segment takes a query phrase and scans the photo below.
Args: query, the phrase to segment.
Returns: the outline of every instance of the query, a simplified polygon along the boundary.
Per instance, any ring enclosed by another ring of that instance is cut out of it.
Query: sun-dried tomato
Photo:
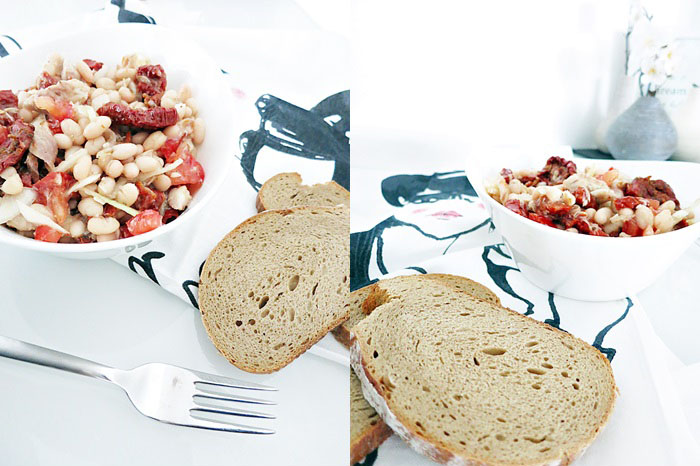
[[[52,172],[33,185],[38,194],[36,202],[40,204],[46,205],[53,214],[56,222],[60,224],[65,220],[69,211],[68,201],[69,197],[64,193],[75,183],[75,179],[69,174],[62,172]]]
[[[163,220],[163,224],[167,224],[174,220],[175,219],[180,215],[180,211],[173,209],[168,209],[164,212],[162,222]]]
[[[657,201],[661,204],[669,200],[671,200],[675,203],[676,207],[680,207],[679,201],[671,187],[664,180],[652,180],[651,177],[638,177],[624,187],[624,195],[629,196],[642,197],[648,199],[652,199]]]
[[[92,71],[98,71],[103,67],[103,63],[90,59],[84,59],[83,62],[85,62]]]
[[[163,95],[167,86],[167,79],[165,71],[161,65],[146,65],[138,68],[134,79],[136,83],[137,90],[143,94],[144,102],[151,101],[154,105],[159,106]]]
[[[10,90],[0,90],[0,109],[2,109],[14,107],[14,108],[18,107],[18,99],[16,95]]]
[[[102,215],[105,217],[115,217],[122,211],[110,204],[105,204],[103,207],[103,211]]]
[[[500,173],[500,175],[504,178],[506,183],[510,183],[514,177],[513,174],[512,170],[507,168],[503,168]]]
[[[7,127],[3,126],[0,125],[0,146],[7,138],[9,133],[9,129]]]
[[[175,124],[178,120],[178,116],[177,111],[173,108],[156,107],[152,108],[139,110],[130,108],[126,104],[108,103],[98,109],[97,114],[110,117],[113,123],[147,129],[161,129]]]
[[[34,128],[20,119],[13,122],[9,129],[4,141],[0,145],[0,172],[20,161],[22,157],[32,142],[34,132]]]
[[[59,120],[54,118],[49,115],[47,119],[46,120],[50,131],[54,134],[62,133],[62,129],[60,123],[62,122]]]
[[[35,228],[34,234],[34,239],[46,242],[57,243],[63,235],[62,233],[48,226],[44,225],[40,225]]]
[[[535,213],[530,213],[526,216],[530,219],[536,222],[552,227],[556,228],[557,227],[553,221],[549,218],[543,215]]]
[[[129,230],[127,224],[125,223],[119,227],[119,235],[118,237],[119,239],[132,237],[133,236]]]
[[[596,199],[592,197],[589,190],[585,187],[579,186],[573,193],[576,199],[576,203],[584,208],[597,208],[597,203]]]
[[[543,181],[548,185],[553,185],[560,184],[568,177],[576,173],[577,167],[573,161],[568,161],[561,157],[553,156],[548,159],[544,168],[538,173],[537,177],[539,181]]]
[[[648,200],[641,197],[626,196],[621,198],[615,199],[613,202],[616,210],[619,211],[624,208],[629,208],[634,210],[639,204],[647,205],[649,204]]]
[[[32,187],[33,185],[32,175],[27,171],[25,171],[20,173],[20,178],[22,182],[24,187]]]
[[[135,184],[139,191],[139,195],[132,207],[138,210],[143,210],[152,209],[159,210],[165,199],[165,195],[160,191],[153,190],[145,186],[140,181]]]
[[[690,225],[687,219],[683,219],[677,223],[674,227],[673,229],[676,230],[683,228],[684,228]]]
[[[622,229],[622,233],[623,232],[630,236],[642,236],[644,230],[640,228],[635,218],[631,219],[627,220],[623,223]]]
[[[509,199],[504,204],[505,207],[519,215],[526,217],[528,217],[528,212],[526,208],[520,200],[514,199]]]
[[[51,75],[46,72],[42,72],[37,82],[37,86],[39,89],[43,89],[58,83],[59,79],[56,77]]]
[[[149,209],[141,212],[126,222],[127,229],[134,236],[148,232],[162,226],[162,218],[159,212],[155,210]]]
[[[562,201],[550,201],[545,197],[540,197],[535,203],[535,211],[542,215],[549,216],[562,217],[570,213],[573,206],[570,206]]]

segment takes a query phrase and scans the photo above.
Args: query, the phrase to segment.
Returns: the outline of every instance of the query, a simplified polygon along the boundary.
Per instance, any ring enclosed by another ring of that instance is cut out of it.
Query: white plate
[[[60,53],[70,64],[84,58],[90,58],[104,62],[106,66],[113,66],[121,61],[122,56],[137,53],[147,56],[155,63],[162,64],[167,74],[168,88],[177,90],[185,83],[189,85],[197,102],[200,114],[206,124],[206,139],[198,149],[197,158],[205,170],[205,180],[186,211],[174,221],[148,233],[129,238],[109,242],[86,244],[57,244],[38,241],[23,237],[6,228],[0,228],[0,242],[17,247],[81,259],[91,259],[109,257],[127,249],[131,249],[178,228],[196,217],[201,208],[213,198],[229,170],[236,147],[236,140],[231,133],[233,122],[231,109],[233,101],[229,87],[219,68],[206,51],[176,32],[152,25],[122,24],[104,28],[98,32],[85,32],[53,41],[9,56],[0,61],[0,89],[24,89],[34,83],[44,64],[53,53]]]

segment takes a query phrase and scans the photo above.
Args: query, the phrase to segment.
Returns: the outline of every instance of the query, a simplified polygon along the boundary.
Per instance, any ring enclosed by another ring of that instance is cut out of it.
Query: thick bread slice
[[[348,317],[349,283],[349,209],[342,207],[300,207],[286,210],[264,212],[245,221],[228,234],[211,252],[205,264],[200,278],[199,295],[203,323],[214,345],[231,363],[246,371],[264,373],[276,371],[288,364]]]
[[[359,381],[354,373],[350,370],[350,466],[362,460],[367,455],[376,449],[385,440],[392,435],[392,431],[382,420],[376,412],[367,402],[363,396],[361,386]]]
[[[259,190],[256,200],[256,207],[259,212],[275,209],[283,209],[302,206],[330,206],[343,205],[350,207],[350,195],[348,191],[334,181],[321,184],[310,185],[303,185],[301,176],[297,173],[280,173],[267,180]]]
[[[513,311],[472,297],[437,281],[412,276],[376,283],[368,298],[378,304],[371,314],[353,328],[354,341],[351,350],[351,363],[361,382],[365,397],[389,426],[417,451],[438,462],[453,465],[567,465],[589,445],[607,422],[613,408],[617,391],[609,362],[599,351],[573,336]]]
[[[363,311],[363,305],[372,288],[371,286],[367,286],[350,293],[350,312],[348,320],[343,323],[333,330],[333,335],[340,343],[349,348],[351,344],[350,334],[352,327],[365,317],[371,311],[369,302]],[[440,280],[445,283],[451,284],[455,289],[463,291],[470,294],[474,297],[500,305],[500,301],[496,294],[488,288],[481,284],[465,277],[448,274],[435,273],[422,275],[426,279]]]

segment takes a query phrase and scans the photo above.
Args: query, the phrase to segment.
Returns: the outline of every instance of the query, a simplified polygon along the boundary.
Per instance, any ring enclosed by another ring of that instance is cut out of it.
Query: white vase
[[[683,103],[671,116],[678,134],[678,146],[675,153],[675,158],[682,160],[694,162],[700,162],[700,88],[690,88],[687,99]]]
[[[609,128],[618,117],[633,104],[640,96],[639,88],[637,79],[632,76],[623,75],[619,77],[609,105],[607,114],[597,127],[595,134],[595,139],[598,149],[604,152],[609,153],[605,140]]]

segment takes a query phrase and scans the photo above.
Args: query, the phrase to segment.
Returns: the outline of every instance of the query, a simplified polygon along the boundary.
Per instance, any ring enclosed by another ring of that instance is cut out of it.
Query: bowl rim
[[[144,234],[108,241],[82,244],[76,243],[50,243],[23,236],[3,225],[0,227],[13,234],[0,236],[0,243],[32,250],[57,254],[96,253],[142,246],[149,243],[158,236],[166,234],[181,226],[186,225],[214,197],[232,169],[233,161],[237,147],[236,143],[231,143],[232,153],[224,159],[223,175],[213,180],[205,178],[203,185],[208,182],[209,190],[199,197],[197,192],[198,199],[196,204],[186,209],[173,221]],[[120,23],[98,28],[101,34],[118,32],[124,32],[127,28],[133,32],[163,35],[169,35],[181,42],[180,35],[173,29],[157,25],[133,23]],[[212,70],[216,70],[223,90],[229,87],[214,60],[206,51],[206,49],[195,42],[187,42],[188,46],[198,50],[200,54],[198,58],[210,63]],[[219,100],[220,105],[225,108],[234,108],[233,97],[228,93],[224,93]],[[10,57],[21,57],[37,48],[45,46],[49,40],[14,53]],[[77,33],[63,36],[58,40],[63,41],[77,40],[91,31],[82,31]]]

